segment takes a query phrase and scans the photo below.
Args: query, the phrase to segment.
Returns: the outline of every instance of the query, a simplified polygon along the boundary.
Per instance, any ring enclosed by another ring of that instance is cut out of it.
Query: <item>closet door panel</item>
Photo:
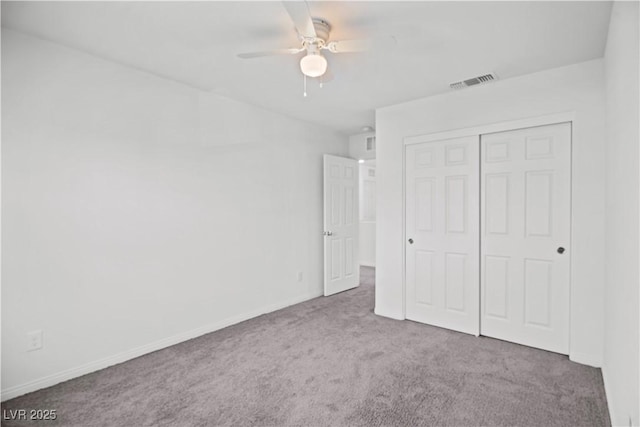
[[[479,330],[479,137],[465,137],[406,146],[405,168],[406,214],[406,289],[405,298],[407,319],[477,335]]]
[[[481,300],[481,334],[565,354],[569,352],[570,221],[571,123],[564,123],[485,135],[481,137],[482,166],[481,193]]]

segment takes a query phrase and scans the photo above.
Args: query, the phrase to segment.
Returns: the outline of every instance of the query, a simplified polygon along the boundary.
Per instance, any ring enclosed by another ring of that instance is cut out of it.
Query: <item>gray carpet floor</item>
[[[609,426],[609,418],[600,370],[571,362],[565,356],[488,338],[471,336],[408,321],[397,321],[373,315],[373,269],[363,268],[361,287],[327,298],[322,297],[253,319],[91,374],[5,402],[1,409],[57,409],[57,421],[24,422],[4,421],[5,426],[39,425],[90,426],[456,426]]]

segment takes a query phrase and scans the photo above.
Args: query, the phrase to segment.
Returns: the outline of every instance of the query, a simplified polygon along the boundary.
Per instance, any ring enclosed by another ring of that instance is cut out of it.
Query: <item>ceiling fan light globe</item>
[[[318,54],[310,54],[303,57],[300,62],[300,66],[302,73],[309,77],[319,77],[323,75],[326,71],[327,67],[327,61],[322,55]]]

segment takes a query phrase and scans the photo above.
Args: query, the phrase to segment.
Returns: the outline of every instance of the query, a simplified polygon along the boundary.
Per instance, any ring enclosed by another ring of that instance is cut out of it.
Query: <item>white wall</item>
[[[605,196],[604,145],[604,96],[602,59],[510,79],[379,109],[376,115],[377,155],[377,189],[376,314],[399,319],[404,319],[403,298],[403,137],[431,133],[565,112],[575,112],[573,131],[572,176],[573,207],[572,218],[572,266],[570,355],[573,360],[598,366],[602,363],[604,256],[604,200]]]
[[[327,130],[223,98],[12,31],[2,30],[2,249],[2,394],[3,400],[277,308],[322,294],[322,153],[347,155],[348,139]],[[26,353],[26,333],[38,329],[44,330],[44,349]],[[303,272],[303,281],[297,282],[297,271]]]
[[[639,157],[639,68],[639,15],[637,2],[615,2],[612,11],[604,63],[605,67],[607,140],[606,268],[605,329],[603,374],[612,424],[627,426],[631,418],[634,426],[640,426],[638,368],[639,359],[638,340],[639,309],[638,304],[640,279],[638,263],[639,253]]]
[[[376,194],[375,160],[369,160],[364,163],[359,165],[359,233],[359,264],[365,266],[375,267],[375,238],[376,216],[376,208],[375,204]]]

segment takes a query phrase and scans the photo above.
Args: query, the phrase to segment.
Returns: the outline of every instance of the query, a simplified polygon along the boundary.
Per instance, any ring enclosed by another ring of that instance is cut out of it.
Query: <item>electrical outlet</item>
[[[300,282],[303,280],[303,272],[299,271],[297,274],[297,281]]]
[[[36,330],[28,333],[27,336],[28,340],[27,345],[27,351],[32,351],[39,350],[43,348],[43,330]]]

